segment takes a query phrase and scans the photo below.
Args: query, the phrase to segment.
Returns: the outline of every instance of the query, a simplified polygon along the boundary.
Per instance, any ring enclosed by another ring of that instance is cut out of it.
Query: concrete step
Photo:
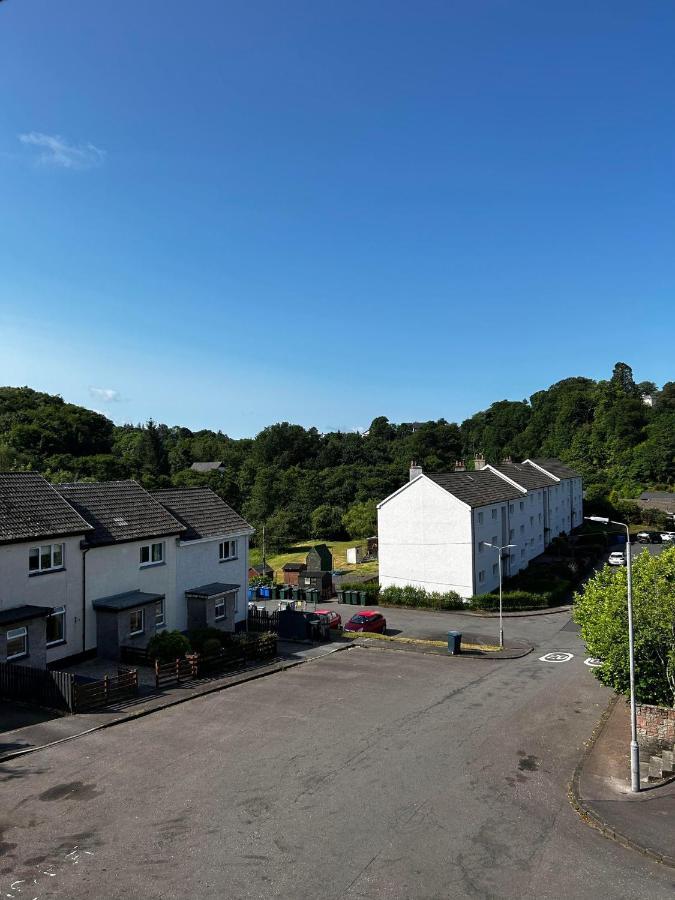
[[[649,762],[649,778],[652,780],[661,780],[663,777],[663,761],[661,756],[651,756]]]

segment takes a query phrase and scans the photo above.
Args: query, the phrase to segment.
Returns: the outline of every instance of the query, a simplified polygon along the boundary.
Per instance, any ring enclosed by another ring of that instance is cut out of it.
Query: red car
[[[328,617],[329,627],[333,629],[337,629],[341,627],[342,621],[341,615],[334,610],[326,609],[319,609],[315,611],[317,615]]]
[[[345,626],[344,630],[351,632],[374,632],[384,634],[387,626],[386,619],[379,613],[375,611],[363,611],[352,616]]]

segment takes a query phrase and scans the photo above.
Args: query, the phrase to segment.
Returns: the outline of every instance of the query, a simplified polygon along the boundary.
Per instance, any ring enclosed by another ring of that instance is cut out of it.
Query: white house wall
[[[220,582],[240,585],[235,614],[235,622],[247,621],[247,594],[249,559],[249,538],[247,533],[224,537],[180,543],[177,552],[176,587],[177,602],[176,623],[170,627],[186,630],[187,626],[187,605],[185,601],[185,590],[214,582]],[[222,540],[237,540],[237,558],[232,560],[219,561],[219,545]]]
[[[473,576],[471,521],[471,509],[424,476],[409,484],[378,507],[378,549],[380,580],[382,587],[411,585],[433,592],[455,591],[465,598],[473,594]]]
[[[163,537],[91,548],[86,554],[87,636],[87,649],[95,649],[97,640],[95,612],[92,605],[94,600],[136,590],[165,595],[165,626],[169,631],[179,627],[178,622],[181,608],[185,605],[184,596],[179,603],[176,596],[176,536]],[[164,563],[140,567],[140,548],[146,544],[164,542]]]
[[[26,604],[47,607],[61,607],[66,607],[65,643],[47,649],[47,663],[82,652],[82,564],[80,542],[83,535],[72,537],[56,537],[5,545],[0,548],[0,611]],[[29,574],[29,550],[40,545],[64,543],[64,568],[51,572]]]

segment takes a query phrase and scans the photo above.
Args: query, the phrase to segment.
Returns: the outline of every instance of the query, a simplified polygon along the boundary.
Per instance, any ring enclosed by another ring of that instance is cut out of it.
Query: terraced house
[[[488,465],[477,456],[474,470],[466,472],[461,464],[455,472],[426,474],[419,466],[411,465],[409,482],[378,505],[378,523],[380,582],[383,587],[410,585],[438,592],[454,591],[465,597],[494,590],[499,584],[499,560],[497,547],[512,546],[502,554],[505,577],[514,575],[542,553],[554,538],[579,526],[583,520],[583,488],[581,476],[557,459],[529,459],[516,465],[508,459],[497,465]]]
[[[0,661],[39,667],[67,659],[96,654],[107,659],[119,659],[125,648],[143,650],[156,632],[166,629],[184,630],[208,625],[232,632],[245,627],[250,526],[210,489],[194,488],[158,492],[154,497],[134,481],[51,485],[37,473],[0,473]]]

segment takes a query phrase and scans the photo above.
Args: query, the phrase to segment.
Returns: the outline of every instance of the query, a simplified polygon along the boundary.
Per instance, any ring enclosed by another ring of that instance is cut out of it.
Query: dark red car
[[[374,632],[384,634],[387,626],[386,619],[379,613],[375,611],[363,611],[352,616],[346,624],[343,630],[351,632]]]
[[[315,614],[327,617],[329,623],[329,627],[333,629],[337,629],[341,627],[342,621],[341,615],[336,611],[328,609],[317,609]]]

